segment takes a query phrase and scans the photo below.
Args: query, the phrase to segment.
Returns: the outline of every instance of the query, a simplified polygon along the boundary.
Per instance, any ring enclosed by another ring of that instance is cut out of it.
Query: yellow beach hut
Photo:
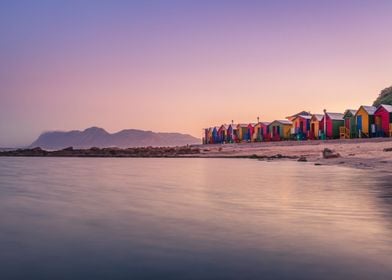
[[[322,119],[324,115],[322,114],[313,114],[310,121],[310,128],[309,139],[319,139],[320,135],[320,122]]]
[[[377,109],[376,107],[372,106],[366,106],[362,105],[357,111],[355,115],[357,132],[359,137],[371,137],[375,135],[376,131],[374,115]]]

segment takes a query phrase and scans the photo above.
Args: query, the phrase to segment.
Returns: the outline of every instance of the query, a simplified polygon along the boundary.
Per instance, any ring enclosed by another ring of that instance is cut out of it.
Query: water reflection
[[[252,160],[196,159],[63,159],[9,158],[0,160],[0,246],[0,275],[5,275],[7,279],[148,279],[164,278],[177,279],[349,279],[389,279],[392,272],[392,215],[390,178],[379,178],[372,172],[291,162],[263,162]]]

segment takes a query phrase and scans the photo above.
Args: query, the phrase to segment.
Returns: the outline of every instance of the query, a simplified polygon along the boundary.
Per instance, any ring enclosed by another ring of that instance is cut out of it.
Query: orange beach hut
[[[359,137],[370,137],[375,136],[376,132],[375,122],[374,117],[375,111],[376,113],[377,108],[373,106],[366,106],[362,105],[358,110],[355,115],[356,121],[356,129]]]

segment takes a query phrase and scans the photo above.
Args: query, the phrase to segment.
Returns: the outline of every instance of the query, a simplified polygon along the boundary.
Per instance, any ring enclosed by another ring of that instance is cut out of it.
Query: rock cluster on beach
[[[128,148],[124,149],[116,148],[101,148],[93,147],[89,149],[74,149],[72,146],[61,150],[51,151],[44,150],[39,147],[28,149],[21,149],[10,151],[0,152],[0,156],[15,156],[38,157],[170,157],[191,156],[200,153],[200,149],[196,147],[186,146],[180,147],[150,147]]]

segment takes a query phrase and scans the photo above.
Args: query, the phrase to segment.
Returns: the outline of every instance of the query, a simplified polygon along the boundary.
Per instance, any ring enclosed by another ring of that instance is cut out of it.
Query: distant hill
[[[71,146],[75,148],[86,148],[97,147],[101,148],[106,147],[117,147],[122,148],[133,147],[156,146],[181,146],[189,144],[199,144],[201,140],[190,135],[177,133],[156,133],[156,132],[131,129],[123,130],[119,132],[111,134],[99,127],[92,127],[82,131],[77,130],[66,132],[55,131],[42,133],[38,139],[31,144],[30,147],[40,147],[44,149],[62,149]]]
[[[381,104],[385,104],[392,105],[392,86],[387,88],[383,89],[376,100],[374,101],[373,106],[377,106]]]

